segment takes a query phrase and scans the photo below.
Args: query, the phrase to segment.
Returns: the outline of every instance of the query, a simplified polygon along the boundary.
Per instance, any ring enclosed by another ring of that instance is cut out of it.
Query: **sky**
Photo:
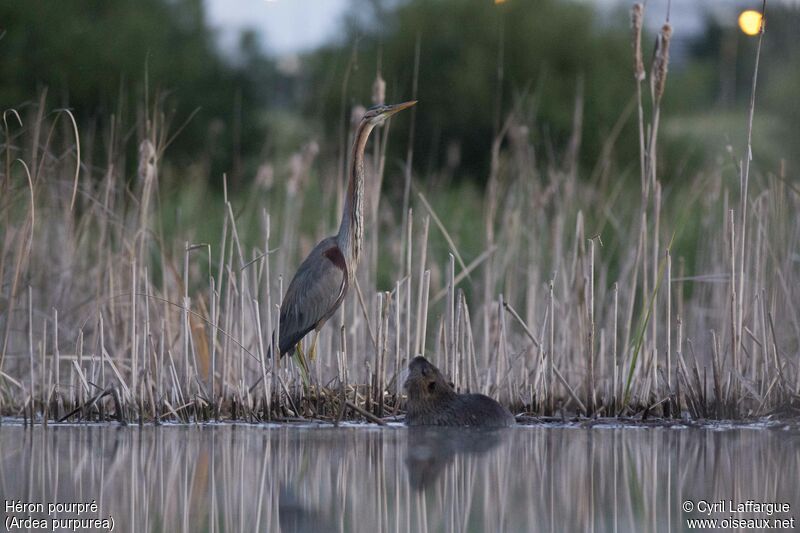
[[[236,48],[240,31],[247,28],[256,30],[266,51],[280,56],[304,51],[314,48],[336,34],[340,18],[348,3],[347,0],[205,0],[209,22],[219,33],[220,43],[223,49],[229,52]]]

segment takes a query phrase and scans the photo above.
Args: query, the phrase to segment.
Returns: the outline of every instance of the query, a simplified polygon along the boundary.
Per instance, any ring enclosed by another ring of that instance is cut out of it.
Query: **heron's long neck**
[[[366,143],[373,126],[366,122],[362,122],[357,129],[353,146],[347,191],[339,231],[337,238],[338,244],[344,255],[349,272],[353,274],[357,264],[362,246],[363,232],[364,176],[364,154]]]

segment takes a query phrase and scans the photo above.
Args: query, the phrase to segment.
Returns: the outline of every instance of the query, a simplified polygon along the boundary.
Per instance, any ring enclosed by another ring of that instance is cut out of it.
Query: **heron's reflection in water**
[[[479,460],[508,440],[513,429],[509,428],[492,429],[451,427],[408,427],[406,463],[410,485],[418,491],[433,485],[449,464],[453,464],[458,456],[470,460]]]

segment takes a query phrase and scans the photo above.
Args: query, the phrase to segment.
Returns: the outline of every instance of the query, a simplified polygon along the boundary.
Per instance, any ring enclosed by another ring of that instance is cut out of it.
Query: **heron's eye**
[[[437,382],[433,381],[428,384],[428,391],[431,393],[433,393],[436,387],[436,383]]]

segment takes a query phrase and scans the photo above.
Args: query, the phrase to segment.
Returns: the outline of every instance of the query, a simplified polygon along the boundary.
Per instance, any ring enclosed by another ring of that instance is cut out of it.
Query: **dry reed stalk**
[[[642,251],[641,259],[642,279],[642,299],[645,299],[650,293],[650,286],[648,252],[649,245],[648,224],[647,206],[644,202],[641,209],[642,214],[640,230],[639,234]],[[645,356],[645,362],[647,362],[651,353],[649,344],[650,340],[649,330],[646,323],[642,325],[642,342],[643,352]],[[636,370],[639,376],[643,375],[645,384],[651,376],[640,365]]]
[[[56,397],[57,406],[54,418],[60,418],[60,410],[58,404],[62,402],[62,398],[60,388],[60,355],[58,335],[58,313],[57,309],[53,308],[53,358],[54,380],[54,393]]]
[[[547,367],[546,414],[550,415],[554,412],[555,392],[554,366],[555,348],[555,329],[554,280],[549,280],[549,338],[547,360]]]
[[[744,297],[745,259],[748,195],[750,164],[752,157],[752,130],[754,115],[756,91],[760,58],[766,22],[766,0],[762,0],[761,21],[759,31],[759,38],[757,46],[748,113],[746,152],[740,182],[740,234],[738,272],[734,270],[731,281],[734,292],[734,299],[739,294],[735,301],[736,311],[734,327],[734,337],[737,344],[733,346],[734,360],[734,369],[738,373],[740,369],[739,362],[741,341],[744,316]],[[736,263],[732,261],[732,266],[736,268]],[[733,231],[733,222],[731,222],[731,231]],[[735,241],[731,247],[736,248]],[[738,288],[736,286],[738,276]]]
[[[614,412],[618,411],[619,403],[618,389],[619,385],[619,370],[620,366],[619,362],[618,343],[618,315],[619,293],[619,285],[616,281],[613,285],[613,298],[614,304],[613,309],[613,325],[612,348],[611,352],[613,357],[612,364],[612,382],[611,407]]]
[[[404,303],[403,293],[401,289],[403,285],[403,281],[398,281],[395,283],[394,328],[394,355],[393,376],[392,380],[396,380],[401,370],[401,365],[404,365],[403,361],[407,361],[409,356],[401,357],[401,323],[402,307]]]
[[[467,340],[468,352],[468,365],[469,371],[468,390],[473,391],[478,390],[480,386],[478,379],[477,361],[474,337],[471,324],[469,309],[465,307],[465,316]]]
[[[672,265],[670,249],[666,249],[666,278],[665,282],[666,290],[666,317],[665,322],[666,352],[666,362],[667,388],[671,397],[673,394],[673,377],[672,354],[671,337],[672,289]],[[668,406],[672,410],[673,405],[671,401]],[[677,404],[675,412],[677,412]]]
[[[373,392],[374,394],[373,401],[376,407],[375,414],[380,417],[383,416],[383,377],[382,372],[385,354],[385,343],[386,333],[385,326],[387,322],[385,320],[387,308],[386,294],[379,291],[376,295],[376,311],[377,337],[375,349],[375,357],[376,363],[374,385]]]
[[[445,350],[445,368],[448,369],[450,376],[454,377],[455,359],[455,338],[456,332],[455,301],[456,297],[455,284],[455,259],[451,252],[449,259],[447,270],[447,304],[445,318],[446,329]]]
[[[466,305],[464,294],[462,290],[459,290],[457,300],[455,335],[454,358],[452,369],[453,380],[457,390],[461,390],[466,372],[465,366],[467,362],[465,359],[466,349],[465,351],[466,336],[464,330],[464,316]]]
[[[424,353],[426,344],[426,337],[428,317],[428,302],[430,283],[430,270],[425,270],[422,277],[421,290],[420,309],[422,310],[418,319],[420,326],[420,334],[419,350],[418,354]]]
[[[266,363],[265,359],[266,355],[263,340],[263,333],[261,329],[261,322],[259,306],[257,298],[252,300],[253,307],[256,318],[256,322],[258,330],[258,346],[259,360],[261,368],[261,381],[264,394],[263,403],[268,413],[269,411],[269,396]]]
[[[411,328],[413,280],[412,265],[413,241],[413,210],[408,208],[407,227],[406,238],[405,242],[406,246],[406,250],[405,271],[404,278],[407,285],[405,307],[405,351],[403,360],[400,366],[405,366],[410,360],[412,356],[411,349],[411,341],[412,337]]]
[[[767,320],[766,300],[764,296],[766,290],[762,290],[762,296],[759,308],[760,312],[761,338],[763,363],[762,361],[762,370],[765,374],[769,375],[771,367],[770,362],[770,345],[768,342],[768,336],[766,320]],[[766,383],[762,379],[759,393],[765,398],[765,391]]]
[[[422,317],[423,311],[427,309],[427,302],[423,299],[426,283],[425,279],[427,275],[429,284],[429,271],[426,270],[427,249],[429,228],[430,224],[430,217],[429,215],[424,218],[421,242],[419,279],[416,318],[417,316],[414,350],[413,355],[416,356],[424,351],[425,339],[424,331],[425,327]]]
[[[272,366],[271,370],[272,374],[272,388],[277,392],[276,397],[277,410],[281,411],[282,401],[280,391],[278,385],[280,382],[281,360],[279,348],[280,330],[280,320],[276,320],[274,327],[272,341]],[[282,301],[283,297],[283,278],[280,274],[278,277],[278,286],[277,301]],[[280,304],[274,303],[276,315],[279,315],[280,309]],[[344,343],[342,351],[344,352]]]
[[[190,362],[189,348],[190,336],[189,311],[191,307],[191,302],[188,291],[189,273],[189,256],[190,246],[187,240],[184,247],[183,276],[182,312],[181,331],[183,348],[184,376],[184,387],[187,394],[191,395],[190,388],[191,382],[190,371],[191,367]]]
[[[40,367],[39,372],[40,376],[40,398],[42,418],[42,422],[46,424],[48,417],[48,405],[49,387],[46,381],[47,366],[45,356],[47,333],[47,321],[45,320],[42,324],[42,336],[38,343],[38,347],[40,362]]]
[[[655,290],[660,291],[658,273],[661,260],[659,249],[659,234],[661,214],[661,186],[660,181],[653,179],[653,213],[653,247],[652,278]],[[652,309],[650,322],[651,326],[653,369],[652,379],[654,384],[657,380],[657,373],[659,361],[658,354],[658,299]]]
[[[734,209],[729,210],[729,222],[728,227],[729,231],[728,238],[730,265],[730,291],[729,293],[731,340],[732,362],[733,371],[737,374],[739,373],[740,341],[738,326],[739,322],[738,311],[739,311],[737,293],[737,286],[736,282],[737,276],[736,251],[736,239],[734,215]]]
[[[505,400],[505,403],[510,403],[514,396],[511,384],[511,371],[509,339],[508,329],[504,311],[504,298],[501,292],[498,302],[498,321],[500,326],[500,330],[498,338],[497,365],[495,378],[497,389],[501,391],[502,381],[505,378],[505,394],[502,396],[498,394],[498,397]]]
[[[595,384],[595,356],[594,349],[595,339],[594,298],[595,290],[594,286],[595,278],[595,254],[594,239],[589,239],[589,283],[588,314],[589,326],[587,340],[588,345],[586,349],[587,359],[587,385],[586,389],[587,399],[586,403],[589,415],[593,414],[595,410],[595,401],[596,397]]]

